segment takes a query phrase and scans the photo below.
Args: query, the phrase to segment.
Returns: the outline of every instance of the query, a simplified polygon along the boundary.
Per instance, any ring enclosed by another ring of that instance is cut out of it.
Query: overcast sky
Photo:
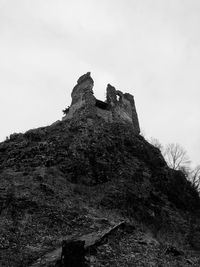
[[[185,148],[195,164],[200,164],[200,32],[200,0],[194,0],[32,0],[0,0],[0,141],[13,132],[23,132],[31,128],[48,125],[62,118],[62,110],[71,103],[71,91],[80,75],[90,71],[95,82],[94,92],[96,97],[105,100],[106,84],[110,83],[119,90],[133,94],[135,98],[141,128],[147,137],[156,137],[164,144],[172,142],[178,142]]]

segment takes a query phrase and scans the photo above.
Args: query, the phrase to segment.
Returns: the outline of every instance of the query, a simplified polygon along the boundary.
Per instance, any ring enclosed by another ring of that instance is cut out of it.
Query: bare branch
[[[198,165],[195,169],[190,172],[189,179],[194,187],[199,191],[200,189],[200,165]]]
[[[166,150],[165,148],[164,156],[170,168],[171,167],[173,169],[178,170],[182,168],[184,166],[188,166],[190,162],[189,158],[185,149],[178,144],[171,143],[167,145]]]

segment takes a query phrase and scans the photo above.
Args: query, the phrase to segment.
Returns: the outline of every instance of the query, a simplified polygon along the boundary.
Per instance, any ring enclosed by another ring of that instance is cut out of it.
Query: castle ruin
[[[78,79],[77,84],[73,89],[71,94],[72,102],[69,108],[64,111],[65,115],[62,120],[69,120],[73,118],[78,118],[83,116],[91,119],[98,118],[110,123],[115,122],[125,123],[129,123],[134,130],[136,134],[140,134],[140,130],[138,118],[135,105],[134,98],[131,94],[123,93],[115,88],[109,84],[107,86],[107,97],[105,102],[99,100],[94,97],[93,90],[94,82],[90,75],[90,71],[82,76]]]

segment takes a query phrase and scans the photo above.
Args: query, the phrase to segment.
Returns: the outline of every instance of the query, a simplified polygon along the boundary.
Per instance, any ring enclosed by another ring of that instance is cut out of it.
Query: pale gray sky
[[[140,124],[147,137],[156,137],[164,144],[171,142],[178,142],[187,150],[190,157],[195,164],[200,163],[200,74],[200,0],[194,0],[32,0],[0,0],[0,118],[1,122],[0,141],[4,140],[6,136],[14,132],[23,132],[31,128],[48,125],[62,117],[62,110],[71,103],[70,93],[79,76],[90,70],[95,81],[94,93],[96,97],[104,100],[106,84],[110,83],[120,90],[134,94],[139,117]]]

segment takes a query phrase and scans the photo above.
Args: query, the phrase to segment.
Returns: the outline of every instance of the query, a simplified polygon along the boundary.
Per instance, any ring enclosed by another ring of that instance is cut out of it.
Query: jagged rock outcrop
[[[121,91],[117,90],[112,86],[108,83],[107,90],[107,98],[105,102],[96,99],[93,93],[93,88],[94,82],[90,75],[90,72],[89,72],[82,76],[78,79],[77,84],[74,88],[71,95],[72,99],[71,105],[67,111],[65,116],[62,120],[68,120],[75,119],[81,120],[81,118],[93,119],[102,119],[105,121],[110,123],[115,122],[129,123],[132,128],[133,128],[135,133],[139,135],[140,130],[138,118],[135,105],[134,98],[132,95],[127,93],[123,94]]]

